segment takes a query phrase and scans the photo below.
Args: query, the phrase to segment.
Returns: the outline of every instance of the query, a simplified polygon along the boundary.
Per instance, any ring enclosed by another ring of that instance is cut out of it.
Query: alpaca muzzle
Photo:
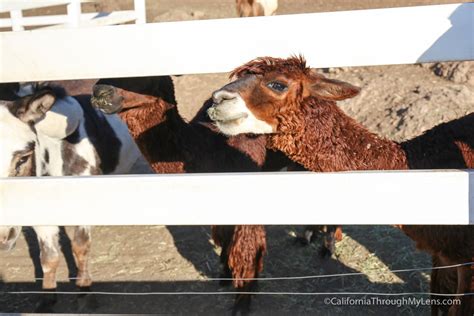
[[[216,122],[228,122],[235,121],[241,119],[247,118],[249,114],[241,112],[233,114],[227,113],[221,109],[216,106],[213,106],[207,110],[207,113],[210,119]]]
[[[116,90],[113,86],[107,85],[98,84],[93,87],[93,93],[91,99],[91,105],[95,108],[107,114],[114,114],[120,112],[122,108],[122,98],[117,94]]]

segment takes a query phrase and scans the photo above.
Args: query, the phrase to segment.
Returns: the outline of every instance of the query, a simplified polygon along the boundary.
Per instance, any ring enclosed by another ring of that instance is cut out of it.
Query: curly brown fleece
[[[276,132],[267,136],[268,147],[282,152],[294,161],[313,171],[384,170],[461,168],[474,168],[474,113],[453,121],[439,125],[419,136],[403,143],[398,143],[382,138],[368,130],[338,108],[335,101],[355,96],[360,90],[346,83],[328,79],[306,67],[303,57],[295,57],[284,59],[265,57],[250,62],[236,69],[232,75],[243,81],[247,75],[255,76],[253,85],[241,85],[242,90],[238,92],[256,117],[276,127]],[[474,226],[411,226],[399,225],[401,229],[416,242],[418,247],[440,257],[441,261],[451,264],[470,261],[474,253]],[[297,89],[289,90],[285,99],[274,97],[259,80],[280,80],[286,76],[290,82],[298,82]],[[453,292],[462,293],[469,292],[470,285],[458,281],[458,288]],[[467,273],[465,268],[458,268],[458,273],[463,276]],[[456,306],[452,306],[453,313],[457,313]]]
[[[239,225],[235,226],[212,226],[212,237],[217,246],[221,246],[224,253],[222,257],[223,263],[229,265],[233,286],[237,288],[242,288],[252,281],[247,279],[256,278],[263,269],[263,257],[266,253],[267,246],[266,243],[266,232],[263,225]]]

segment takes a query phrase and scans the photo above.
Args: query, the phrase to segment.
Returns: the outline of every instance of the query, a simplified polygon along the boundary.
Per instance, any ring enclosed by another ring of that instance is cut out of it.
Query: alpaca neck
[[[126,122],[129,128],[130,133],[134,138],[138,138],[141,134],[154,127],[167,121],[169,116],[175,114],[170,112],[177,111],[175,106],[162,102],[156,101],[151,103],[142,104],[138,107],[131,108],[118,114]]]
[[[339,109],[334,102],[323,102],[313,99],[310,106],[303,106],[298,114],[291,113],[290,115],[299,117],[299,121],[291,121],[292,126],[282,126],[283,132],[271,135],[267,146],[281,151],[294,161],[299,163],[309,170],[318,171],[373,170],[407,169],[406,156],[399,144],[379,137],[362,126]]]

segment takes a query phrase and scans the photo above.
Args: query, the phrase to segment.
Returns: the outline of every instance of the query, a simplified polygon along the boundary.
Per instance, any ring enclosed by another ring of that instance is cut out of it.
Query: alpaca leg
[[[342,226],[338,225],[337,224],[336,228],[334,236],[335,236],[335,241],[338,242],[342,240],[343,238]]]
[[[20,234],[21,230],[21,226],[0,226],[0,250],[4,250],[8,251],[12,249],[13,249]]]
[[[232,275],[228,262],[228,256],[227,254],[229,250],[227,245],[227,247],[223,248],[222,249],[220,257],[221,267],[221,271],[220,278],[225,279],[229,279],[227,280],[220,280],[219,283],[222,286],[227,286],[231,284],[232,282],[231,277],[232,279]]]
[[[55,293],[57,285],[56,278],[56,273],[59,262],[60,245],[59,244],[59,227],[55,226],[42,226],[38,227],[33,227],[37,235],[40,249],[40,259],[43,275],[42,289],[53,293],[43,295],[39,303],[34,312],[45,313],[49,313],[54,312],[53,307],[57,301],[57,297]]]
[[[56,289],[57,285],[56,280],[56,272],[59,262],[59,255],[60,251],[59,240],[59,228],[56,226],[43,226],[39,227],[33,227],[36,233],[38,238],[40,249],[40,259],[43,272],[43,289],[48,290],[52,290]]]
[[[233,316],[239,313],[246,315],[250,312],[251,296],[250,292],[254,292],[257,288],[257,280],[247,280],[249,279],[258,278],[259,274],[263,269],[263,258],[266,251],[266,232],[264,226],[260,225],[248,225],[243,226],[236,226],[234,233],[231,251],[229,253],[229,264],[234,279],[233,284],[241,293],[237,294],[232,312]]]
[[[333,225],[328,225],[324,228],[326,229],[324,236],[323,245],[321,249],[320,254],[322,257],[326,257],[326,256],[330,257],[334,252],[335,248],[335,242],[338,241],[342,240],[342,230],[341,226]]]
[[[228,260],[228,256],[233,235],[234,234],[235,226],[231,226],[213,225],[211,228],[212,239],[216,245],[221,247],[220,262],[221,267],[221,271],[220,278],[232,278],[232,274],[229,265]],[[222,286],[226,286],[231,284],[232,280],[220,280],[219,283]]]
[[[74,237],[72,241],[72,248],[76,264],[78,270],[76,284],[77,286],[82,288],[86,287],[90,287],[92,281],[89,272],[88,265],[89,257],[91,242],[91,235],[89,226],[79,226],[75,228]]]
[[[250,313],[251,299],[251,294],[237,294],[235,300],[234,305],[232,311],[232,315],[236,315],[240,313],[242,315],[247,315]],[[246,282],[244,286],[238,289],[238,292],[242,292],[244,293],[249,292],[253,292],[257,290],[257,282],[255,281],[249,281],[251,282]],[[257,278],[258,274],[254,276]]]
[[[307,225],[309,226],[305,226],[303,236],[297,236],[295,240],[295,242],[299,243],[303,245],[308,245],[314,241],[315,237],[317,231],[319,231],[321,226],[317,225]]]

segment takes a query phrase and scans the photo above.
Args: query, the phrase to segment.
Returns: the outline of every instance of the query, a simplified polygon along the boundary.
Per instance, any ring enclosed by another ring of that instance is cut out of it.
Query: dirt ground
[[[387,270],[431,267],[430,256],[416,251],[411,240],[394,228],[386,226],[344,226],[345,237],[336,247],[335,256],[321,260],[316,245],[305,247],[295,244],[294,235],[302,231],[302,227],[290,226],[268,226],[268,252],[262,277],[320,275],[361,272],[362,275],[286,281],[261,281],[259,292],[375,292],[384,293],[407,292],[426,292],[429,288],[429,271],[400,273],[392,273]],[[94,227],[93,242],[90,264],[94,281],[93,290],[113,292],[219,292],[233,290],[219,287],[218,282],[207,279],[219,276],[218,249],[211,243],[209,227],[167,227],[161,226],[129,227]],[[441,122],[448,121],[474,111],[474,62],[325,69],[326,76],[343,80],[362,87],[361,95],[340,104],[343,109],[374,132],[398,141],[413,137]],[[233,295],[169,295],[126,296],[98,295],[82,297],[61,296],[53,311],[64,313],[140,313],[163,314],[228,314],[233,301]],[[372,315],[429,315],[429,306],[337,306],[324,304],[324,298],[335,296],[261,295],[254,298],[252,309],[253,314]],[[15,249],[8,253],[0,253],[0,292],[38,290],[41,284],[34,279],[41,276],[38,264],[38,246],[32,230],[24,227],[24,232]],[[233,0],[158,0],[147,2],[147,18],[149,22],[236,17]],[[281,0],[277,14],[283,14],[460,2],[456,1],[368,0],[359,1],[333,0]],[[189,120],[210,93],[229,81],[226,73],[174,77],[180,113]],[[33,312],[40,301],[40,295],[0,294],[0,312]],[[61,238],[64,253],[58,274],[59,290],[74,291],[74,284],[68,279],[74,272],[68,238],[64,233]],[[86,5],[85,10],[129,9],[133,1],[100,1],[95,5]],[[59,9],[53,8],[48,13],[57,13]]]

